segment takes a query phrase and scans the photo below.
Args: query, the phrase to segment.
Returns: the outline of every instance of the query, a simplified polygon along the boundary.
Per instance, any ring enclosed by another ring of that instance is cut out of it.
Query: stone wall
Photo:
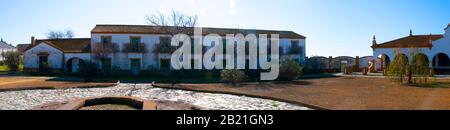
[[[361,57],[357,56],[355,57],[345,56],[333,57],[313,56],[315,57],[311,57],[307,58],[307,67],[305,68],[313,69],[316,71],[329,72],[343,72],[345,67],[346,68],[352,68],[353,71],[362,71],[363,68],[368,68],[370,64],[368,63],[373,60],[373,56],[367,56]]]

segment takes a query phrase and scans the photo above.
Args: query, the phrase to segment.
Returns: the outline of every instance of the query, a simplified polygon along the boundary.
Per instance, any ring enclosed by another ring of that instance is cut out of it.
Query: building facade
[[[373,51],[373,55],[374,59],[378,59],[377,68],[379,70],[385,70],[391,61],[400,56],[406,57],[408,60],[408,62],[413,62],[415,58],[419,55],[426,57],[426,61],[427,61],[430,68],[431,69],[438,73],[448,73],[450,69],[450,61],[449,57],[450,53],[450,24],[444,29],[445,33],[443,34],[415,35],[412,34],[412,31],[410,31],[410,35],[405,37],[383,43],[377,44],[375,37],[374,37],[372,45]]]
[[[25,64],[24,66],[26,70],[35,71],[39,70],[43,63],[47,63],[49,67],[66,72],[76,72],[79,67],[80,61],[92,61],[98,64],[101,69],[113,72],[116,71],[126,71],[134,74],[138,74],[145,70],[157,69],[158,70],[171,70],[170,62],[171,54],[178,48],[170,46],[171,33],[166,31],[174,27],[161,27],[141,25],[97,25],[91,32],[91,38],[75,39],[51,39],[37,40],[32,37],[32,45],[25,50],[24,55]],[[258,34],[279,34],[280,38],[280,49],[281,57],[288,57],[301,63],[305,63],[305,50],[306,42],[305,37],[291,31],[254,30],[244,29],[205,28],[203,28],[203,35],[216,34],[223,36],[227,34],[234,34],[241,33],[245,35],[250,34],[254,34],[258,36]],[[187,27],[183,29],[189,30]]]

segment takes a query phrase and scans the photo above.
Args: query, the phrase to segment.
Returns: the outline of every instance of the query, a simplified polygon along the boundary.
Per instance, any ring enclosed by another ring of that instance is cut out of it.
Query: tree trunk
[[[407,68],[408,72],[407,70],[408,78],[408,84],[411,84],[412,82],[412,71],[411,73],[412,69],[410,65],[408,65],[408,70]]]

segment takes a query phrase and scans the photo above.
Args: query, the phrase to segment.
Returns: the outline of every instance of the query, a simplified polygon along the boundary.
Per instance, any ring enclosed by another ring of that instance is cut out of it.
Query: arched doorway
[[[394,61],[397,61],[401,63],[399,64],[406,65],[407,65],[409,61],[408,57],[404,54],[397,54],[394,59]]]
[[[67,67],[66,71],[69,73],[74,73],[78,72],[79,66],[82,61],[83,63],[83,60],[79,58],[75,57],[76,58],[72,58],[68,60],[66,66],[67,66],[66,69]]]
[[[448,55],[444,53],[439,53],[435,55],[432,62],[432,65],[435,70],[436,73],[442,73],[440,74],[444,73],[448,74],[450,71],[450,59]]]
[[[381,62],[380,65],[381,65],[380,70],[382,71],[386,69],[386,67],[387,69],[389,65],[391,61],[391,60],[389,56],[385,54],[382,54],[377,57],[379,58]]]

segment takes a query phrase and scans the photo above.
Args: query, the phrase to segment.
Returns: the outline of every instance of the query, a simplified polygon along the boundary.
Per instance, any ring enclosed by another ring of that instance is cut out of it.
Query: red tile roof
[[[430,40],[433,41],[443,38],[443,35],[411,35],[413,36],[409,36],[398,39],[391,41],[386,42],[381,44],[378,44],[374,46],[371,47],[373,48],[399,48],[418,47],[432,47],[432,44],[430,44]]]
[[[32,45],[30,44],[18,44],[16,48],[17,48],[18,51],[22,53],[30,46]]]
[[[72,38],[70,39],[46,39],[36,40],[36,43],[33,47],[33,45],[27,48],[27,50],[32,48],[37,45],[43,42],[50,45],[51,46],[64,52],[65,53],[90,53],[91,49],[90,42],[91,44],[91,39],[89,38]]]
[[[122,33],[131,34],[170,34],[170,33],[166,31],[168,30],[175,27],[169,26],[165,27],[161,27],[145,25],[96,25],[96,27],[90,32],[96,34],[124,34]],[[218,34],[222,36],[224,36],[227,34],[234,34],[238,33],[247,34],[253,33],[254,34],[279,34],[281,39],[282,38],[303,39],[307,38],[303,36],[296,33],[292,31],[283,31],[267,30],[263,30],[241,29],[237,29],[217,28],[203,28],[203,35],[205,35],[213,33]],[[185,27],[187,28],[180,28],[184,31],[189,33],[186,34],[193,34],[190,32],[193,32],[193,28],[189,28]]]

